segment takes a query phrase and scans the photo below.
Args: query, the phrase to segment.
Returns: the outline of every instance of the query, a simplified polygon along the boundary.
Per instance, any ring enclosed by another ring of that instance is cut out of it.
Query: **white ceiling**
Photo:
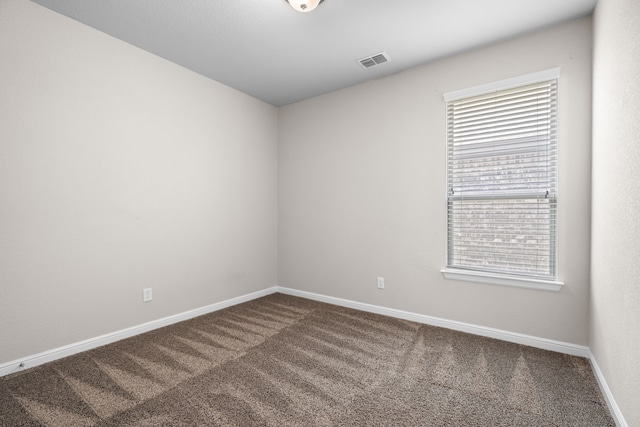
[[[196,72],[276,106],[288,104],[369,80],[386,76],[429,61],[577,17],[591,14],[597,0],[325,0],[314,12],[300,13],[281,0],[32,0],[37,3]],[[357,59],[385,51],[392,60],[365,70]]]

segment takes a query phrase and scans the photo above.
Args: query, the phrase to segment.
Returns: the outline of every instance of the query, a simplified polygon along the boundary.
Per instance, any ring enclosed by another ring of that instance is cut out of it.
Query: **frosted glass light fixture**
[[[314,10],[318,5],[325,0],[285,0],[290,4],[292,8],[300,12],[309,12]]]

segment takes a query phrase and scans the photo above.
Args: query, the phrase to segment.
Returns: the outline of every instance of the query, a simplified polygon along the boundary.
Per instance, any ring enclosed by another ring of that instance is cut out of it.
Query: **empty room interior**
[[[197,1],[0,0],[0,425],[599,425],[640,426],[640,2],[633,0],[461,0],[334,0],[301,2],[297,0]],[[456,112],[488,93],[501,94],[522,88],[539,93],[550,90],[544,136],[502,143],[511,152],[492,164],[492,179],[517,179],[518,191],[481,183],[491,169],[477,159],[490,146]],[[493,219],[477,219],[486,201],[483,213],[532,208],[504,228],[515,229],[513,237],[477,242]],[[535,157],[535,177],[514,178],[532,151],[547,157]],[[544,244],[524,236],[535,222],[545,235]],[[463,251],[477,243],[481,253]],[[521,248],[536,243],[534,253]]]

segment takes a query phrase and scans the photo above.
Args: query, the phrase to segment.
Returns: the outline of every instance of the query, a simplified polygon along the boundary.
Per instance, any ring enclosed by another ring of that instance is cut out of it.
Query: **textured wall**
[[[279,118],[279,284],[286,287],[582,345],[588,345],[591,127],[591,90],[592,36],[590,16],[521,37],[421,66],[391,77],[370,82],[281,108]],[[559,214],[559,272],[566,284],[560,293],[447,280],[441,276],[446,254],[445,115],[443,93],[559,66],[562,68],[559,86],[560,167]],[[386,290],[376,289],[376,276],[385,276]]]
[[[0,364],[12,360],[273,286],[276,282],[277,264],[277,109],[25,0],[3,0],[0,4],[0,280]],[[142,304],[142,288],[153,287],[153,302]]]
[[[640,426],[640,409],[638,393],[640,388],[640,272],[640,3],[636,0],[599,0],[594,17],[593,183],[592,270],[591,325],[591,349],[629,426]]]

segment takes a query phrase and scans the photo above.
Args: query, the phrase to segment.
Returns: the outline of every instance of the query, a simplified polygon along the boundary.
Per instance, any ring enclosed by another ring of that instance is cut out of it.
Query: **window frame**
[[[447,134],[446,147],[447,193],[445,194],[447,235],[446,254],[446,267],[440,271],[446,279],[529,288],[542,290],[559,291],[565,283],[559,280],[558,245],[559,235],[558,230],[557,217],[553,220],[554,230],[552,234],[554,239],[551,254],[555,263],[555,276],[545,277],[521,275],[484,271],[477,269],[470,270],[459,268],[449,267],[449,260],[450,243],[449,234],[449,190],[448,186],[449,172],[449,138]],[[443,97],[446,105],[450,102],[482,95],[494,92],[506,90],[550,80],[559,80],[560,67],[549,69],[491,83],[445,93]],[[558,138],[556,134],[556,149],[558,149]],[[555,199],[557,204],[558,193],[557,191]],[[556,122],[558,115],[556,110]],[[558,213],[556,204],[556,215]],[[447,117],[447,126],[449,125]]]

